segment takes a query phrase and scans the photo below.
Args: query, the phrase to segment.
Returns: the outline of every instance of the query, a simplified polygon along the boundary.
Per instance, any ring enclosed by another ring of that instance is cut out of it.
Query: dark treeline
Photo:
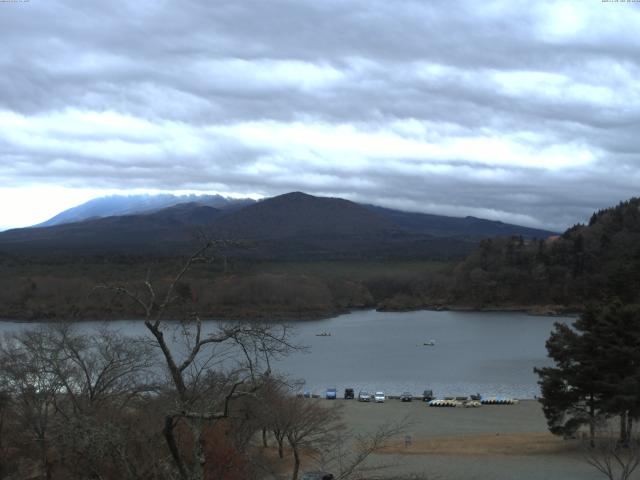
[[[464,261],[456,267],[448,288],[447,303],[484,307],[512,305],[553,305],[582,308],[587,302],[615,296],[626,302],[637,302],[640,294],[640,199],[634,198],[615,207],[599,211],[592,216],[588,225],[576,225],[560,236],[548,239],[528,242],[520,238],[486,240]]]
[[[448,264],[431,262],[260,262],[219,257],[211,264],[193,266],[191,273],[180,282],[182,298],[193,303],[202,316],[209,318],[306,318],[330,315],[356,308],[375,308],[395,298],[410,297],[451,268]],[[160,284],[168,284],[181,259],[166,258],[158,259],[122,258],[118,261],[99,261],[90,258],[82,262],[75,261],[47,263],[33,262],[5,263],[0,271],[0,317],[41,320],[61,320],[138,318],[140,314],[133,305],[94,288],[97,284],[118,282],[133,290],[144,288],[142,280],[149,270]]]
[[[636,302],[640,293],[640,200],[634,198],[617,206],[594,213],[588,225],[576,225],[559,236],[541,240],[518,237],[485,239],[464,260],[384,259],[369,257],[346,260],[271,261],[221,254],[214,263],[197,266],[183,285],[183,293],[191,298],[203,316],[223,318],[304,318],[329,315],[355,308],[373,308],[392,310],[428,308],[501,309],[523,309],[546,313],[583,309],[587,301],[615,296],[626,302]],[[177,257],[111,256],[70,257],[45,259],[14,256],[0,257],[0,317],[37,319],[132,318],[137,314],[129,305],[93,292],[93,286],[102,281],[115,281],[140,289],[140,280],[148,270],[161,281],[168,281],[171,272],[180,261]]]

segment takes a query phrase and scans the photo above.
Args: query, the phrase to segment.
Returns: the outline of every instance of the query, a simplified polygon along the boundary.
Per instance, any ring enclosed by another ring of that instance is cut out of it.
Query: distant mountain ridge
[[[217,195],[186,195],[178,196],[169,194],[145,195],[123,196],[116,195],[97,198],[62,212],[35,227],[46,227],[106,217],[148,213],[179,205],[204,205],[227,211],[237,210],[250,205],[263,203],[249,198],[236,199]],[[556,233],[547,230],[527,227],[469,216],[465,217],[455,217],[433,214],[401,211],[369,204],[361,205],[392,222],[395,227],[436,236],[458,236],[481,237],[521,235],[527,238],[543,238]],[[314,204],[308,200],[316,197],[301,192],[291,192],[268,199],[273,201],[268,204],[277,209],[276,205],[284,205],[287,201],[296,200],[301,203],[288,213],[302,212],[305,208],[312,208]],[[357,204],[342,199],[325,197],[337,214],[340,207]],[[228,223],[227,227],[239,231],[244,229],[242,221],[236,220]],[[314,218],[310,211],[304,211],[303,215],[305,219]],[[289,228],[285,225],[290,219],[280,218],[280,222],[284,228]],[[262,221],[257,213],[251,224]],[[261,207],[254,212],[262,211]]]
[[[221,209],[228,208],[241,207],[255,202],[250,198],[236,199],[215,195],[185,195],[159,194],[155,195],[144,194],[140,195],[115,195],[96,198],[80,205],[66,210],[45,221],[33,227],[45,227],[77,222],[91,219],[115,216],[139,214],[163,209],[184,203],[196,203]]]
[[[335,235],[363,235],[398,230],[398,226],[388,219],[373,212],[356,203],[339,198],[317,197],[300,192],[292,192],[257,202],[232,214],[221,217],[214,227],[228,236],[237,236],[255,238],[282,238],[312,235],[330,236]]]
[[[217,208],[197,200],[134,214],[112,216],[50,226],[11,230],[0,234],[0,251],[15,252],[104,253],[111,252],[145,254],[186,252],[204,234],[210,237],[241,240],[251,247],[233,251],[234,255],[276,259],[337,258],[459,258],[469,253],[479,239],[496,235],[546,238],[554,233],[469,217],[462,219],[396,211],[379,207],[367,206],[339,198],[317,197],[300,192],[293,192],[255,202],[251,201],[240,205],[218,198],[204,200],[223,205]],[[143,202],[147,208],[152,202]]]
[[[550,231],[511,224],[469,216],[463,217],[454,217],[423,213],[400,211],[372,205],[364,205],[372,211],[378,213],[392,221],[398,227],[420,233],[441,237],[457,237],[462,236],[472,238],[483,238],[499,236],[503,237],[516,236],[521,236],[525,238],[546,238],[556,233]]]

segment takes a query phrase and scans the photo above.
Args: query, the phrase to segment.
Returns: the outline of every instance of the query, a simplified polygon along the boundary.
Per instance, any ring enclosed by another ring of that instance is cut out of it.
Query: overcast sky
[[[0,228],[33,224],[92,197],[113,193],[164,192],[212,192],[257,198],[297,190],[410,210],[461,216],[471,215],[557,230],[587,220],[592,211],[640,194],[640,3],[593,0],[559,1],[409,0],[171,0],[101,1],[31,0],[0,3]]]

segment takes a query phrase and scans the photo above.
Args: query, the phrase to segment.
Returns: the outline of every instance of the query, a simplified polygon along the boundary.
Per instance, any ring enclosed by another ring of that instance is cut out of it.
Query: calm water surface
[[[419,395],[425,389],[432,389],[437,396],[464,395],[478,392],[485,396],[506,395],[521,398],[533,398],[539,392],[533,367],[550,365],[544,345],[555,322],[571,322],[571,318],[530,316],[523,313],[453,312],[420,311],[395,313],[368,311],[360,311],[328,319],[295,323],[294,341],[309,347],[307,353],[297,353],[277,363],[273,369],[287,374],[293,379],[305,379],[307,389],[321,393],[328,387],[338,387],[340,394],[346,386],[371,392],[381,390],[390,395],[407,390]],[[144,335],[146,331],[141,321],[118,321],[111,324],[127,335]],[[0,322],[0,333],[15,331],[37,325],[32,323]],[[79,328],[98,326],[98,322],[83,322]],[[435,346],[423,346],[430,340],[435,340]],[[331,333],[326,337],[315,336],[322,332]],[[217,323],[212,321],[208,324],[212,327]]]

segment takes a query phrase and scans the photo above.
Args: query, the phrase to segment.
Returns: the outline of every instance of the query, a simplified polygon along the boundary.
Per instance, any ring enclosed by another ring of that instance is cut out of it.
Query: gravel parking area
[[[580,444],[563,441],[549,434],[540,404],[533,400],[525,400],[516,405],[484,406],[476,408],[463,408],[429,407],[424,401],[403,402],[388,399],[385,403],[367,403],[341,399],[333,401],[322,400],[322,402],[338,402],[344,408],[344,420],[351,429],[362,432],[371,432],[387,421],[401,421],[405,418],[410,422],[405,435],[410,436],[410,444],[405,443],[406,437],[398,438],[389,450],[372,458],[372,465],[391,464],[395,465],[385,470],[387,478],[414,473],[422,474],[422,478],[448,480],[513,480],[595,480],[603,477],[585,462],[580,452]]]

